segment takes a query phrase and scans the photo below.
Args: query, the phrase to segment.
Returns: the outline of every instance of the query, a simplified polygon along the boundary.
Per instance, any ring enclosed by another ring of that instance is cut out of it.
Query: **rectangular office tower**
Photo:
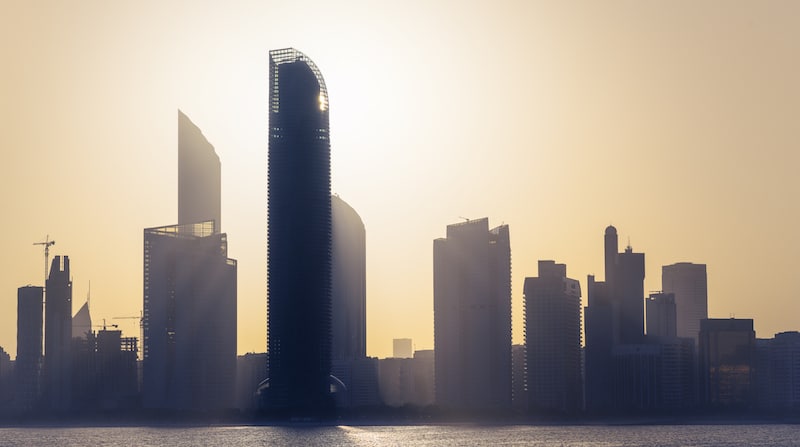
[[[676,306],[674,294],[670,293],[657,292],[651,294],[646,300],[646,332],[649,337],[676,337]]]
[[[539,261],[539,276],[526,278],[524,285],[525,331],[528,406],[531,411],[558,414],[573,414],[581,410],[583,401],[581,367],[581,294],[579,281],[566,277],[566,264],[557,264],[553,261]]]
[[[144,229],[144,324],[143,403],[144,408],[187,409],[206,411],[233,408],[235,394],[237,334],[237,262],[227,257],[227,234],[215,233],[213,220],[200,223]]]
[[[471,410],[509,409],[511,402],[511,270],[509,227],[505,225],[489,230],[487,217],[447,226],[447,238],[434,240],[434,301],[435,391],[437,405],[447,408]]]
[[[706,319],[700,320],[699,344],[700,354],[700,382],[701,402],[712,407],[746,408],[754,403],[754,392],[753,380],[754,376],[755,334],[752,319]]]
[[[68,256],[56,256],[52,262],[46,284],[45,328],[45,348],[43,392],[45,400],[45,408],[51,411],[60,412],[68,410],[71,404],[71,351],[72,319],[72,283],[70,273],[70,264]]]
[[[41,371],[43,358],[42,353],[43,327],[42,315],[43,311],[43,287],[35,286],[18,287],[17,328],[17,351],[15,365],[16,384],[14,394],[15,408],[22,411],[28,411],[33,409],[39,397],[40,391]]]
[[[700,321],[708,317],[707,278],[706,264],[696,264],[683,262],[662,267],[662,288],[664,293],[672,293],[675,297],[677,337],[692,338],[697,346],[700,329]]]

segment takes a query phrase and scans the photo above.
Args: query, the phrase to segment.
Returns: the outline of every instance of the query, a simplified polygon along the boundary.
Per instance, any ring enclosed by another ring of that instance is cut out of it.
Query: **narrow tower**
[[[294,48],[270,51],[270,81],[268,173],[268,333],[269,386],[265,403],[268,408],[288,416],[312,417],[325,415],[333,404],[330,394],[331,343],[331,224],[330,157],[328,98],[323,76],[312,60]]]

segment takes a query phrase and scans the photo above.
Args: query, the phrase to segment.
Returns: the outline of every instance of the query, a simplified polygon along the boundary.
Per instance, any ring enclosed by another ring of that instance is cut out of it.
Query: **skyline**
[[[2,180],[4,223],[1,286],[0,346],[15,356],[17,286],[42,284],[42,249],[31,245],[48,234],[57,241],[50,256],[65,255],[72,261],[74,310],[80,307],[92,280],[92,315],[118,323],[127,335],[139,335],[135,321],[111,318],[140,315],[142,299],[142,230],[176,220],[177,142],[174,114],[180,108],[197,124],[219,155],[222,165],[222,207],[231,257],[239,260],[239,353],[265,351],[268,50],[291,46],[303,50],[324,72],[330,95],[332,190],[353,206],[365,222],[367,251],[367,355],[389,357],[393,338],[412,338],[417,349],[433,348],[432,242],[462,215],[474,219],[489,216],[491,227],[508,223],[511,241],[513,342],[522,343],[522,283],[535,275],[538,259],[551,259],[566,264],[585,290],[588,273],[603,281],[601,233],[609,223],[624,229],[619,242],[647,255],[645,293],[660,289],[662,266],[684,261],[708,264],[709,318],[753,318],[758,338],[796,329],[797,292],[787,293],[781,278],[792,279],[799,253],[796,169],[800,164],[793,118],[800,103],[797,18],[800,6],[792,4],[737,5],[714,1],[688,7],[664,4],[567,5],[506,2],[495,8],[476,2],[454,10],[451,3],[372,7],[366,3],[247,6],[210,5],[190,11],[175,5],[112,6],[89,1],[78,5],[13,5],[0,30],[0,52],[9,69],[0,76],[1,148],[10,159]]]

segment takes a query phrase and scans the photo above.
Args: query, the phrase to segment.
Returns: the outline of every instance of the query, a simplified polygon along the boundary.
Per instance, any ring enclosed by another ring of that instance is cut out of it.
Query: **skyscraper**
[[[227,234],[214,233],[213,220],[200,223],[144,229],[144,345],[143,368],[143,406],[147,408],[208,410],[233,409],[235,393],[237,324],[236,261],[227,257]]]
[[[23,411],[32,410],[39,397],[41,380],[43,328],[42,316],[43,312],[43,287],[33,286],[26,286],[18,288],[17,329],[17,351],[15,365],[16,384],[15,389],[15,404],[16,408]]]
[[[526,359],[528,403],[530,410],[574,414],[582,408],[581,345],[581,294],[579,281],[566,277],[566,266],[552,261],[539,261],[539,276],[526,278],[524,285],[525,329]]]
[[[700,320],[708,318],[707,277],[706,264],[696,264],[685,262],[662,266],[662,288],[665,293],[671,293],[675,295],[677,337],[692,338],[697,346],[700,327]]]
[[[612,352],[616,346],[624,344],[638,344],[644,342],[644,282],[645,270],[643,253],[634,253],[629,245],[623,253],[618,253],[618,239],[616,227],[610,226],[605,229],[604,240],[605,282],[596,281],[593,275],[588,276],[588,305],[585,310],[586,338],[586,401],[587,409],[600,410],[613,407],[613,397],[612,392],[614,380]]]
[[[69,409],[71,402],[70,394],[71,386],[72,294],[72,283],[70,275],[70,264],[68,256],[55,256],[52,262],[46,286],[45,325],[44,392],[46,408],[52,411],[65,411]]]
[[[747,408],[754,403],[754,387],[755,333],[752,319],[731,319],[704,319],[700,321],[699,343],[700,387],[701,403],[714,407]]]
[[[268,408],[290,415],[307,416],[322,415],[333,406],[330,390],[331,348],[331,215],[329,122],[327,89],[321,73],[312,60],[294,48],[270,51],[268,191],[268,333],[269,385],[265,403]]]
[[[234,407],[237,349],[237,263],[227,255],[227,235],[220,230],[220,162],[213,148],[186,116],[179,111],[179,224],[144,229],[143,406],[147,408],[213,410],[228,409]]]
[[[511,406],[511,265],[509,228],[506,224],[489,230],[487,217],[447,226],[447,237],[434,240],[434,326],[435,360],[435,391],[437,404],[444,407],[471,410],[504,409]]]
[[[335,361],[343,361],[366,357],[366,240],[364,224],[355,210],[342,199],[335,195],[331,198],[332,230],[332,248],[331,252],[332,266],[331,306],[332,322],[332,356]]]
[[[183,113],[179,109],[178,116],[178,225],[191,224],[214,220],[214,233],[219,233],[221,229],[221,166],[219,158],[213,147],[203,135],[200,129]]]

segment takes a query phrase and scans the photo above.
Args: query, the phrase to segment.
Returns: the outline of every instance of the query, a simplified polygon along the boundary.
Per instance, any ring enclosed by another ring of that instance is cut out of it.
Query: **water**
[[[700,446],[800,446],[800,425],[706,425],[612,426],[557,426],[553,427],[527,426],[424,425],[420,426],[334,426],[312,427],[199,427],[187,428],[118,427],[88,428],[0,428],[0,446],[45,446],[49,447],[96,446],[309,446],[581,446],[601,446],[606,447],[629,446],[683,447]]]

